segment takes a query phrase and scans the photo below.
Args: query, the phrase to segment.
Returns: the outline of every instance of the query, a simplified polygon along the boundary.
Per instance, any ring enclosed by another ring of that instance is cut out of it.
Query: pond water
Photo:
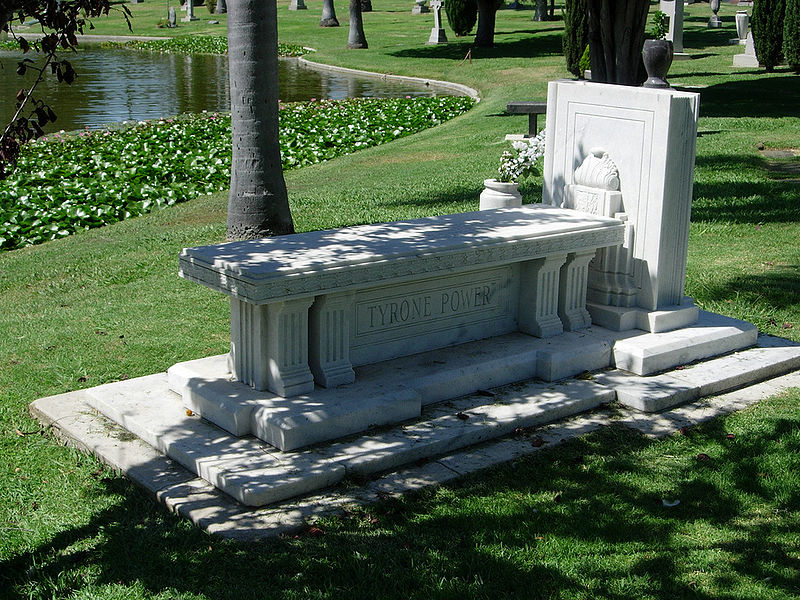
[[[81,129],[86,126],[93,128],[114,122],[167,117],[186,112],[230,111],[227,56],[156,54],[147,52],[87,47],[70,59],[78,75],[73,85],[57,84],[54,77],[47,77],[39,87],[37,96],[51,104],[58,116],[58,122],[47,127],[45,131]],[[422,84],[399,83],[375,78],[311,69],[292,59],[280,60],[279,84],[281,100],[289,102],[323,98],[431,96],[436,93]],[[25,81],[33,81],[32,71],[24,79],[14,74],[22,54],[0,51],[0,123],[6,125],[14,113],[14,97]]]

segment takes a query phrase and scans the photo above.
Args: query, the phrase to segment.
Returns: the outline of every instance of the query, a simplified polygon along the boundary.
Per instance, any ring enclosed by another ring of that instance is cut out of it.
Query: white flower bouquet
[[[512,150],[506,150],[501,157],[498,181],[505,182],[518,182],[521,178],[538,173],[538,160],[545,155],[545,129],[542,129],[536,136],[527,140],[512,142]]]

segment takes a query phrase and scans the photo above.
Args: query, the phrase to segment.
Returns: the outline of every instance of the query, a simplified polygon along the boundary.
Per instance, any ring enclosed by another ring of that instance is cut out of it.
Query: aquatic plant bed
[[[160,53],[189,54],[227,54],[227,36],[210,36],[185,35],[161,40],[133,41],[122,43],[109,42],[107,46],[116,47],[123,45],[123,47]],[[278,42],[278,54],[282,57],[296,57],[307,53],[308,49],[296,44],[290,44]]]
[[[225,114],[208,113],[127,124],[107,129],[52,134],[24,147],[17,168],[6,180],[0,181],[0,249],[8,250],[66,236],[80,229],[100,226],[224,189],[229,185],[231,153],[230,116]],[[358,99],[280,104],[281,147],[284,169],[313,164],[415,133],[457,116],[470,108],[474,101],[465,97]]]

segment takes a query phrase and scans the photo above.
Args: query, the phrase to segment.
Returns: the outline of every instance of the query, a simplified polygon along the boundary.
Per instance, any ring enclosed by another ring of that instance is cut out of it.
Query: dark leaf
[[[26,91],[24,89],[20,89],[17,94],[16,97],[17,102],[21,102],[25,99],[26,95]]]
[[[35,111],[38,123],[41,127],[49,122],[49,118],[46,111],[43,107],[38,107]]]
[[[24,76],[27,70],[27,67],[25,63],[21,62],[19,62],[16,71],[17,75],[22,76]]]
[[[710,456],[704,453],[699,453],[696,457],[698,461],[708,461],[712,460]]]
[[[30,45],[24,37],[20,37],[18,41],[21,49],[23,53],[27,53],[30,49]]]
[[[543,446],[546,442],[542,438],[537,436],[537,437],[532,440],[531,441],[531,445],[534,447],[539,447]]]
[[[470,416],[467,414],[463,412],[459,412],[456,416],[461,420],[468,420]]]

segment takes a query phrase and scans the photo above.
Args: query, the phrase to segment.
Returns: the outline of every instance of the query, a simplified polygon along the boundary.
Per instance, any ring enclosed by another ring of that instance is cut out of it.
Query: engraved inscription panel
[[[353,364],[362,364],[423,351],[429,349],[488,337],[516,330],[516,292],[514,286],[518,284],[513,274],[516,267],[512,265],[504,267],[450,276],[429,279],[404,285],[369,289],[357,293],[354,305],[354,325],[350,348]]]

